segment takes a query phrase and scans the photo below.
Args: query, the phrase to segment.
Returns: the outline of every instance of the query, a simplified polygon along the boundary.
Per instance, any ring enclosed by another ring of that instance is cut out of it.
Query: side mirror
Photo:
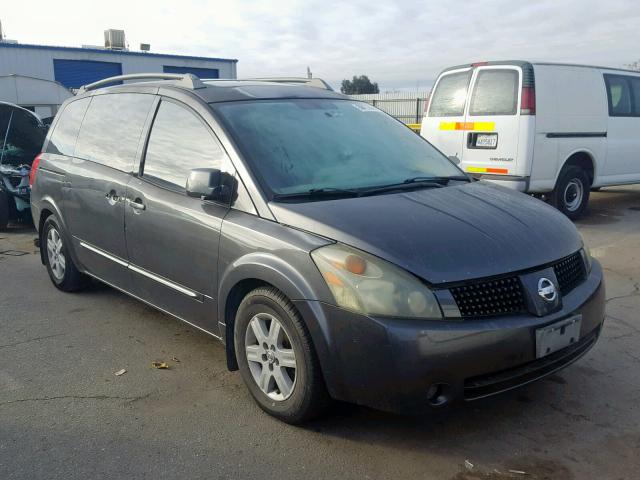
[[[188,196],[205,200],[212,200],[226,202],[230,201],[231,193],[231,189],[224,180],[230,175],[220,171],[219,169],[207,168],[197,168],[191,170],[186,184],[186,192]]]

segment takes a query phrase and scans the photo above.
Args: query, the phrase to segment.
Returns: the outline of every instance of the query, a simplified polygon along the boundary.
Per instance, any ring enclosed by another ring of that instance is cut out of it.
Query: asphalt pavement
[[[34,230],[18,226],[0,234],[0,479],[316,479],[541,479],[640,479],[640,187],[616,187],[593,193],[589,214],[577,224],[595,255],[604,265],[607,284],[607,319],[600,342],[582,359],[562,372],[513,392],[423,416],[399,416],[339,403],[329,415],[304,427],[288,426],[266,415],[252,401],[237,372],[227,372],[223,347],[218,341],[115,290],[96,284],[83,293],[65,294],[53,288],[33,244]],[[166,362],[170,368],[161,370],[150,366],[155,361]]]

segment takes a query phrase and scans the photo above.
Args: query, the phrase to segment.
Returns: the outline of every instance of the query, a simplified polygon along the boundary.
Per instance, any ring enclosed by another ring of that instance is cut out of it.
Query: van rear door
[[[520,95],[522,80],[521,67],[505,65],[487,65],[477,67],[472,78],[472,85],[463,126],[463,153],[461,167],[468,173],[486,175],[515,175],[520,173],[517,168],[518,158],[518,146],[520,123]]]
[[[465,111],[468,89],[473,71],[471,67],[444,72],[439,78],[432,91],[428,111],[423,119],[421,130],[421,135],[446,155],[452,158],[454,157],[461,161],[463,156],[464,142],[464,131],[459,128],[465,121]]]

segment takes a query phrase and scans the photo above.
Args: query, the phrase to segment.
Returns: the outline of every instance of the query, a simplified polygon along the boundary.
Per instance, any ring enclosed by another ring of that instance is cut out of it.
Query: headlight
[[[442,314],[438,303],[433,293],[415,277],[398,267],[374,256],[344,245],[332,244],[313,251],[311,255],[333,295],[338,306],[365,314],[417,318],[442,319]]]
[[[592,258],[591,251],[584,239],[584,237],[580,234],[583,246],[581,250],[581,254],[585,263],[585,266],[587,270],[587,274],[591,273],[592,265]]]

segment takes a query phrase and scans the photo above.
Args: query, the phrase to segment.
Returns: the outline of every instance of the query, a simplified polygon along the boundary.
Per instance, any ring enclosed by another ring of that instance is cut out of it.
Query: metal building
[[[151,53],[146,51],[130,51],[125,48],[112,47],[106,33],[114,31],[105,31],[105,47],[63,47],[25,44],[0,41],[0,77],[14,74],[17,75],[58,82],[68,89],[75,89],[83,85],[111,76],[123,74],[156,72],[179,73],[193,73],[202,78],[236,78],[236,59],[231,59]],[[140,45],[145,49],[149,45]]]

